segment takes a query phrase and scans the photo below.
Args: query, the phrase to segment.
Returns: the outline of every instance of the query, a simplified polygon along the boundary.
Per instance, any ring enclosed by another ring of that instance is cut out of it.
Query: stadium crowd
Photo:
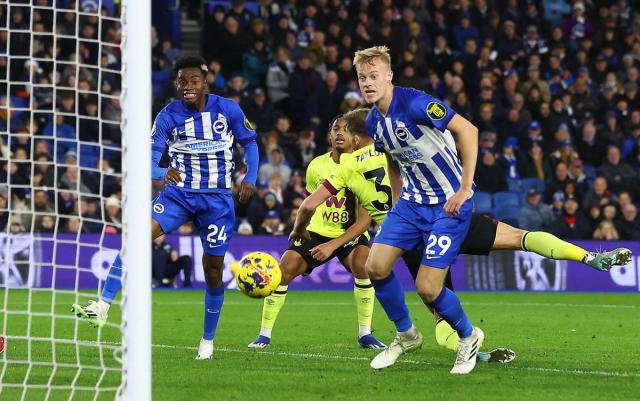
[[[286,235],[305,194],[304,171],[311,159],[327,150],[326,130],[333,116],[363,106],[351,60],[355,50],[373,45],[387,45],[392,51],[395,84],[424,90],[444,100],[480,128],[480,148],[475,183],[490,205],[484,210],[525,229],[547,229],[567,239],[640,240],[640,222],[637,211],[640,195],[640,8],[630,0],[605,1],[525,0],[338,1],[334,0],[287,1],[261,0],[257,5],[235,0],[202,9],[202,51],[210,70],[207,78],[210,92],[235,99],[258,130],[262,162],[256,194],[247,206],[239,205],[237,231],[242,234]],[[11,74],[11,81],[30,80],[42,84],[31,93],[18,84],[6,89],[11,97],[0,99],[0,124],[13,135],[1,135],[3,160],[11,153],[14,163],[2,162],[2,182],[9,180],[11,192],[0,186],[0,205],[12,196],[12,208],[25,206],[18,229],[47,231],[58,224],[61,231],[101,232],[105,219],[109,230],[117,230],[119,218],[119,77],[107,71],[119,69],[118,27],[102,25],[101,36],[115,46],[103,46],[101,54],[87,38],[97,39],[97,19],[70,13],[34,12],[31,22],[19,7],[11,7],[10,27],[31,26],[36,30],[51,31],[56,17],[56,29],[79,35],[77,54],[84,66],[74,75],[74,64],[39,62],[6,65],[6,57],[0,57],[0,74]],[[154,27],[152,31],[154,115],[173,97],[171,65],[182,53]],[[29,54],[29,42],[20,41],[20,34],[0,31],[0,53]],[[53,43],[36,35],[32,48],[41,60],[53,57]],[[35,105],[31,124],[28,111],[7,113],[6,102],[29,102]],[[75,44],[57,45],[59,59],[71,60]],[[495,199],[506,192],[516,199],[517,207],[506,209]],[[53,80],[70,88],[51,105]],[[31,214],[33,210],[70,215],[58,221]],[[236,181],[240,183],[244,170],[240,148],[236,153]],[[16,185],[28,185],[31,178],[43,190],[20,190]],[[91,65],[102,66],[101,82]],[[73,189],[87,195],[74,200]],[[181,233],[193,233],[193,227],[184,226]],[[100,127],[94,118],[98,113],[104,121]],[[104,155],[92,143],[102,143]]]

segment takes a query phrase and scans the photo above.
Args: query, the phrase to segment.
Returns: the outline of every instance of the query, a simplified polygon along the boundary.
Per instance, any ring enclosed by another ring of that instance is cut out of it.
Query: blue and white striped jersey
[[[369,135],[374,139],[377,150],[390,153],[399,166],[403,181],[402,198],[416,203],[433,205],[445,203],[461,186],[462,166],[456,150],[454,139],[446,128],[456,112],[441,101],[419,90],[395,86],[393,90],[393,97],[386,116],[382,115],[374,105],[367,117],[366,124]]]
[[[233,157],[233,143],[235,138],[242,146],[255,139],[256,133],[238,105],[232,100],[209,94],[206,105],[202,112],[187,109],[181,100],[174,101],[165,107],[156,117],[152,131],[152,146],[154,151],[164,152],[168,145],[171,166],[181,172],[182,181],[177,186],[189,191],[208,192],[229,192],[232,186],[231,175],[234,168]]]

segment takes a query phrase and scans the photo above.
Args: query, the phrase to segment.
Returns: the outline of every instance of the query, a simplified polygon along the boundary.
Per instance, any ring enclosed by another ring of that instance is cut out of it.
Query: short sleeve
[[[442,101],[432,96],[425,93],[422,93],[412,99],[409,107],[411,116],[416,122],[431,126],[443,132],[447,127],[451,119],[455,116],[456,112]]]
[[[173,128],[166,114],[166,110],[163,110],[157,115],[152,128],[151,134],[152,148],[153,151],[164,152],[166,148],[168,139],[171,132]]]
[[[233,135],[239,143],[243,146],[255,139],[256,135],[255,129],[251,123],[246,117],[240,107],[236,102],[229,100],[226,107]]]
[[[314,192],[318,185],[318,177],[316,173],[315,162],[314,164],[315,158],[308,166],[306,172],[306,191],[310,194]]]

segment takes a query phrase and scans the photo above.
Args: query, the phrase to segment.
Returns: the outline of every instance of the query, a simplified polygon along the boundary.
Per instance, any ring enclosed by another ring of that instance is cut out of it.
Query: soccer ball
[[[241,259],[239,263],[239,271],[235,278],[239,289],[245,294],[250,297],[257,298],[263,298],[269,296],[276,290],[280,283],[281,279],[281,271],[277,260],[272,256],[263,252],[252,252]]]

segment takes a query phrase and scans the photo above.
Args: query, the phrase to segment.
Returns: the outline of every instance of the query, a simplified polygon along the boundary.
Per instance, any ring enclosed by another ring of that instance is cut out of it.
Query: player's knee
[[[416,290],[418,294],[423,300],[424,302],[429,303],[433,302],[438,296],[442,290],[442,285],[439,286],[434,283],[427,280],[420,280],[416,282]]]
[[[284,254],[282,259],[280,263],[281,273],[281,285],[287,285],[294,279],[298,276],[306,271],[307,265],[303,258],[297,253],[288,251]]]

